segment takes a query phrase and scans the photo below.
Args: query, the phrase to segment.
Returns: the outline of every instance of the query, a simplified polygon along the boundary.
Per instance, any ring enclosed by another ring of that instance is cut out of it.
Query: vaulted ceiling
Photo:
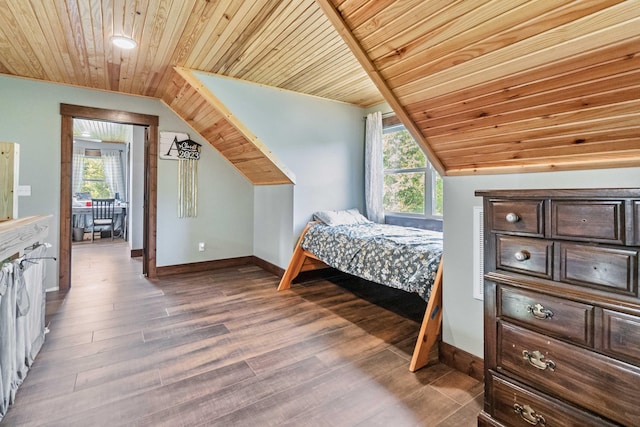
[[[436,168],[448,175],[640,166],[640,0],[250,0],[0,0],[0,73],[17,76],[158,98],[165,102],[255,184],[291,182],[290,173],[212,94],[189,77],[194,69],[367,107],[386,101],[426,151]],[[111,45],[111,35],[131,35],[140,45],[130,52]]]

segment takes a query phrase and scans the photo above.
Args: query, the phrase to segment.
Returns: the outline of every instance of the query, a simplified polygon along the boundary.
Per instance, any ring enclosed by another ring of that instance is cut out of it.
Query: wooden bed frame
[[[409,369],[412,373],[423,367],[428,363],[429,352],[431,348],[435,343],[440,332],[442,317],[442,273],[443,263],[441,259],[436,275],[421,327],[418,336]],[[303,230],[295,248],[289,264],[281,280],[277,289],[278,291],[283,290],[290,289],[291,283],[300,272],[320,269],[330,267],[315,256],[301,247],[301,243],[305,234],[315,222],[310,222]]]

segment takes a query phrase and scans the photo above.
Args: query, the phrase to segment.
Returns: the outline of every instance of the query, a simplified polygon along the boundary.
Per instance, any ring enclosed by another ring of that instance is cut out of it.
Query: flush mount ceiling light
[[[123,49],[132,49],[136,47],[137,47],[137,42],[133,39],[129,37],[122,35],[115,35],[111,37],[111,40],[114,45]]]

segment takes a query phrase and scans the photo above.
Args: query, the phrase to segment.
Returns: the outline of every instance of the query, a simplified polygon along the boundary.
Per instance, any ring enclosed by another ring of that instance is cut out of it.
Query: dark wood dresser
[[[478,191],[475,195],[484,197],[485,257],[484,326],[485,340],[485,407],[477,419],[480,426],[602,426],[613,425],[640,426],[640,299],[638,284],[640,241],[640,189],[578,189],[572,190],[522,190]]]

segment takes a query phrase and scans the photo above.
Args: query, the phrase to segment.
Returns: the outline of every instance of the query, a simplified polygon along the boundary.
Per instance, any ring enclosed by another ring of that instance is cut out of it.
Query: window
[[[123,166],[122,150],[107,148],[103,149],[91,148],[86,148],[79,146],[74,146],[73,155],[73,167],[72,188],[74,194],[84,193],[83,198],[89,197],[96,198],[114,198],[119,199],[123,194],[125,198],[120,200],[126,200],[126,189],[125,184],[126,178]]]
[[[386,214],[396,214],[426,218],[442,217],[443,203],[442,178],[428,161],[422,150],[404,126],[397,125],[385,128],[383,138],[384,192],[383,205]]]
[[[107,198],[111,197],[111,192],[105,179],[104,166],[102,159],[98,152],[98,157],[86,155],[84,159],[84,166],[82,179],[83,181],[81,188],[81,192],[86,192],[90,193],[92,198]]]

